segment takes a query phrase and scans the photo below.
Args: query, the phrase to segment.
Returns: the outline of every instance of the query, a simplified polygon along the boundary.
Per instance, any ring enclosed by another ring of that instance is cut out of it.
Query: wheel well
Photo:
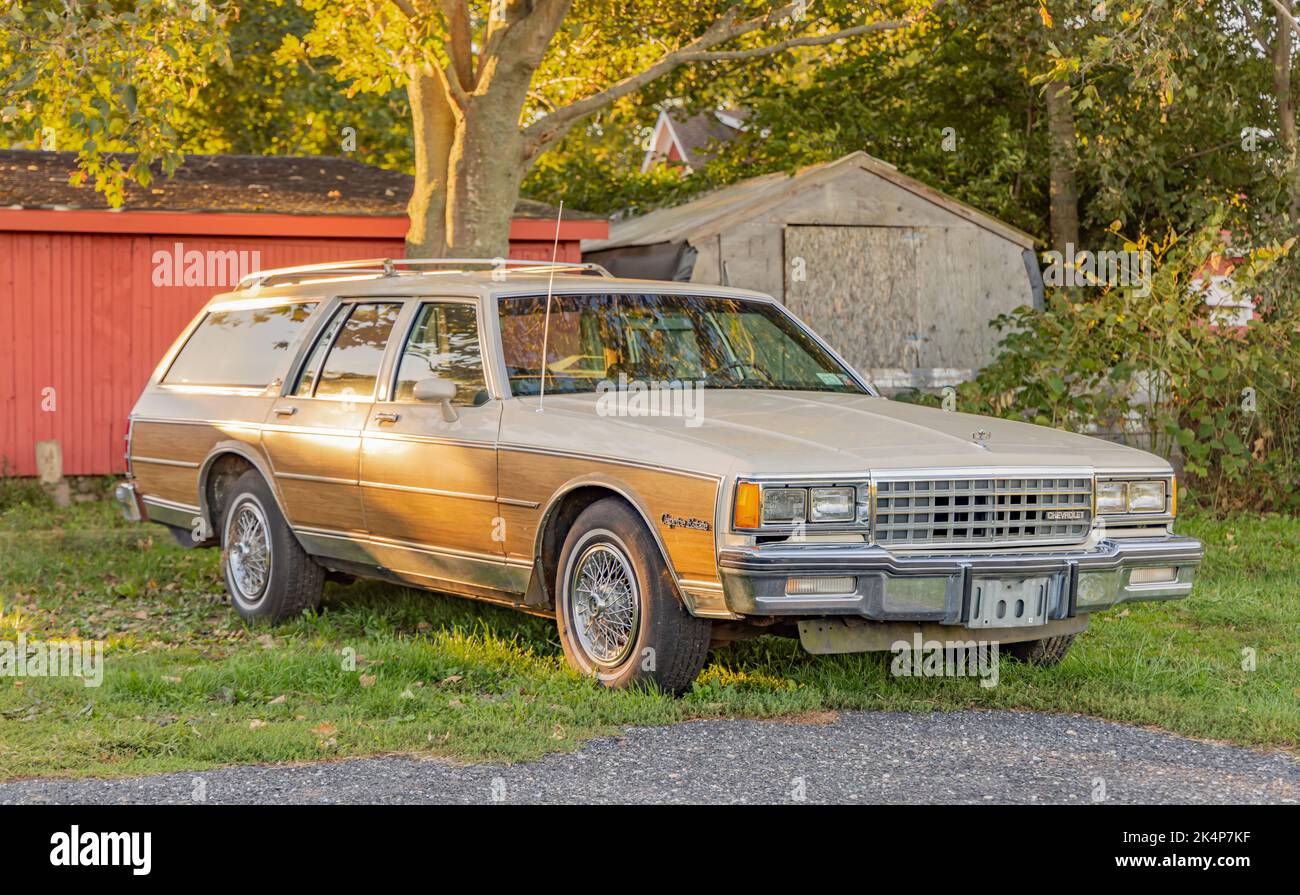
[[[216,534],[229,492],[235,481],[247,471],[257,469],[252,463],[239,454],[229,452],[219,455],[210,466],[203,487],[203,494],[205,501],[206,522],[214,540],[218,537]]]
[[[613,498],[623,503],[644,521],[644,517],[631,501],[617,491],[601,485],[585,485],[573,489],[562,496],[547,518],[540,545],[545,591],[553,605],[555,596],[553,591],[563,544],[576,519],[589,506],[602,499]],[[663,555],[664,563],[670,564],[669,556]],[[652,539],[656,540],[651,530]]]

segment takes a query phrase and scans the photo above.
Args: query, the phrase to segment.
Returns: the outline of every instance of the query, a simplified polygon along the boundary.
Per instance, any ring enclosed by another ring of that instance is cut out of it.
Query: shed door
[[[911,368],[923,365],[924,347],[916,341],[922,329],[919,319],[917,256],[924,235],[916,228],[886,227],[793,225],[785,227],[785,304],[861,372],[877,368]]]

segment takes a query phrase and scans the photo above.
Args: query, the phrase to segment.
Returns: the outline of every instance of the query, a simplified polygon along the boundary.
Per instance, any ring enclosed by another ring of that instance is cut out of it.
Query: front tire
[[[320,607],[325,572],[301,547],[280,512],[268,485],[258,472],[250,470],[239,477],[232,487],[222,515],[221,558],[223,573],[233,606],[245,621],[278,623],[301,615],[304,610],[316,610]]]
[[[1063,660],[1075,638],[1076,634],[1068,634],[1043,639],[1006,644],[1001,648],[1014,658],[1026,663],[1046,667],[1055,666]]]
[[[655,541],[638,515],[621,499],[607,498],[592,504],[579,515],[565,539],[558,565],[555,591],[557,627],[569,666],[613,689],[647,683],[677,695],[687,690],[703,666],[710,642],[711,621],[690,616],[676,594],[672,578]]]

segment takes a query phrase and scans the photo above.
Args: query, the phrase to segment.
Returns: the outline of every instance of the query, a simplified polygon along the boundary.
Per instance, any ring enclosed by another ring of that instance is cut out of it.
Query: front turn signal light
[[[737,485],[734,502],[733,525],[734,529],[756,529],[760,527],[760,518],[761,500],[760,487],[757,483],[749,482],[742,482]]]

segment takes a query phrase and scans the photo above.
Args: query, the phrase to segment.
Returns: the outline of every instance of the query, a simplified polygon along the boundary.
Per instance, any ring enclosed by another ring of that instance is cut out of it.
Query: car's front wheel
[[[1006,644],[1001,648],[1013,657],[1025,663],[1050,667],[1058,664],[1063,660],[1075,638],[1076,634],[1068,634],[1042,639]]]
[[[624,687],[639,683],[651,684],[674,694],[686,691],[703,666],[710,641],[711,621],[691,616],[676,595],[672,579],[657,546],[640,517],[623,500],[608,498],[595,502],[579,515],[565,541],[558,565],[555,594],[557,624],[565,656],[572,667],[610,687]]]
[[[247,621],[280,622],[300,615],[305,609],[319,609],[324,583],[324,571],[301,547],[280,512],[269,487],[258,472],[250,470],[242,475],[231,488],[222,515],[221,557],[223,573],[235,610]]]

